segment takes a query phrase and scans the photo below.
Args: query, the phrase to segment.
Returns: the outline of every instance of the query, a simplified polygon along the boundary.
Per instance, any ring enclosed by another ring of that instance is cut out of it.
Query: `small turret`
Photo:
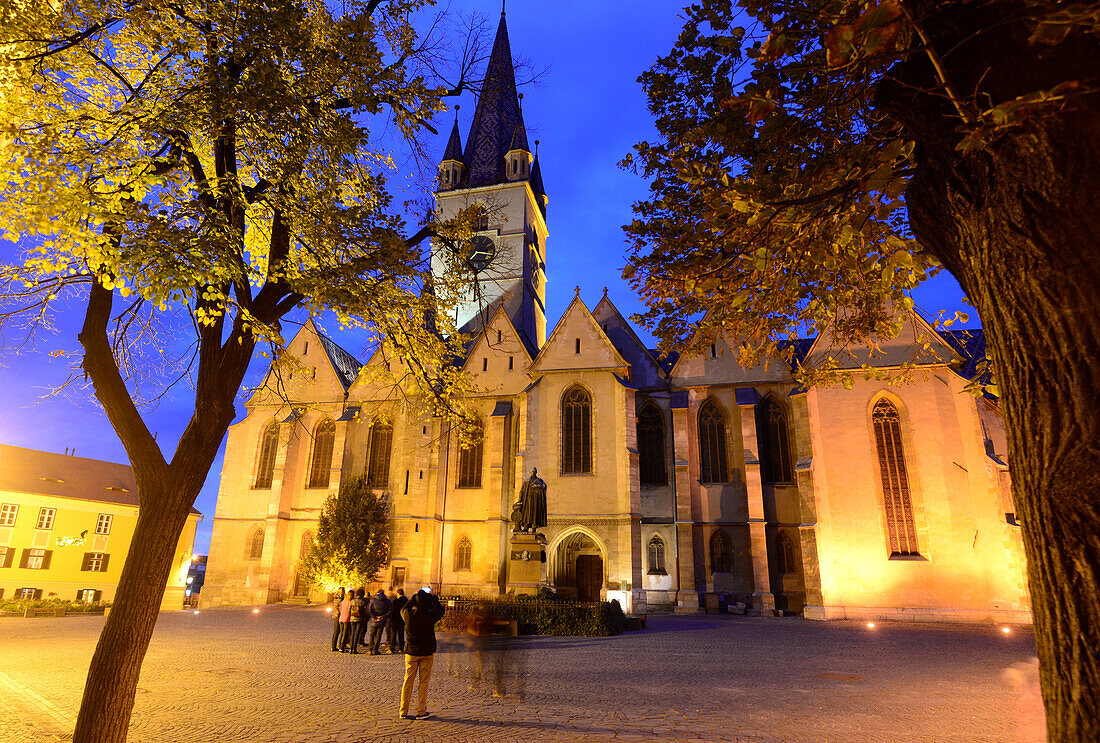
[[[458,111],[460,107],[455,105],[455,119],[451,134],[442,160],[439,166],[439,190],[444,191],[454,189],[462,183],[465,173],[465,166],[460,134],[458,126]]]
[[[505,155],[505,174],[508,181],[528,180],[532,159],[531,153],[527,149],[526,135],[522,121],[515,127],[509,149]],[[522,93],[517,97],[522,100]]]

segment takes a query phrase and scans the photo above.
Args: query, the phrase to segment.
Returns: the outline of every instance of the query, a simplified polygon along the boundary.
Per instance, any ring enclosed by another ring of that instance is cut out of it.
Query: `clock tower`
[[[477,224],[468,266],[476,279],[465,293],[457,309],[457,325],[466,332],[477,332],[492,316],[501,305],[534,352],[540,349],[546,338],[545,296],[546,269],[545,246],[547,235],[546,204],[537,153],[532,158],[520,107],[504,14],[502,13],[481,92],[478,99],[466,146],[463,150],[457,117],[440,165],[436,205],[440,219],[447,219],[466,207],[479,206],[482,214]],[[434,245],[432,260],[433,272],[441,273],[452,258]]]

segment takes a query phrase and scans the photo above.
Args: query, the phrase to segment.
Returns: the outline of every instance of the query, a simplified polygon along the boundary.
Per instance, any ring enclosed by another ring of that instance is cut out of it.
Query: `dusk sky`
[[[529,60],[542,74],[537,85],[524,87],[523,110],[529,141],[540,140],[540,164],[547,193],[550,236],[547,243],[548,317],[552,327],[571,299],[576,284],[590,309],[599,301],[604,287],[625,316],[642,309],[621,276],[625,243],[622,226],[632,220],[631,204],[646,195],[646,183],[616,165],[634,144],[655,134],[637,76],[671,48],[681,27],[680,2],[645,0],[628,4],[569,0],[552,3],[511,0],[507,8],[507,21],[513,54]],[[0,443],[61,453],[74,447],[78,456],[125,463],[125,452],[88,388],[73,388],[64,394],[42,398],[65,379],[75,357],[49,357],[55,348],[76,353],[80,306],[70,318],[59,318],[59,334],[41,338],[32,351],[18,354],[11,335],[0,337]],[[182,388],[145,415],[170,459],[174,443],[190,413],[191,390]],[[917,306],[930,312],[961,309],[958,285],[943,274],[916,292]],[[220,453],[195,506],[204,516],[194,551],[207,553],[222,461]],[[463,13],[475,8],[487,17],[490,43],[501,10],[498,2],[455,2],[451,8]],[[322,322],[322,328],[362,361],[368,357],[360,342],[341,335],[335,325]],[[436,122],[440,133],[431,146],[442,156],[454,113],[448,111]],[[472,94],[462,97],[459,121],[464,143],[475,105]],[[0,260],[12,261],[18,249],[0,241]],[[245,384],[256,385],[265,365],[256,361]],[[244,413],[243,405],[238,404],[238,420]]]

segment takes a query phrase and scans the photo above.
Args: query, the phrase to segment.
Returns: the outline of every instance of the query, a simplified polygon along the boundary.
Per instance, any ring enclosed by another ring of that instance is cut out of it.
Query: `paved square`
[[[1006,636],[998,628],[879,623],[874,631],[860,623],[731,617],[650,617],[648,630],[609,638],[516,637],[507,655],[505,697],[492,697],[493,658],[486,658],[484,683],[473,683],[474,657],[459,635],[443,634],[432,677],[429,707],[435,719],[409,722],[397,719],[397,698],[403,664],[399,656],[344,655],[329,651],[330,617],[320,609],[271,606],[254,615],[247,608],[161,615],[143,670],[129,739],[135,743],[262,741],[537,741],[642,740],[788,742],[956,741],[996,743],[1024,740],[1016,695],[1002,676],[1004,670],[1035,655],[1032,631],[1018,628]],[[103,617],[68,617],[61,619],[0,619],[0,695],[9,711],[0,716],[0,742],[66,740],[72,728],[87,667]]]

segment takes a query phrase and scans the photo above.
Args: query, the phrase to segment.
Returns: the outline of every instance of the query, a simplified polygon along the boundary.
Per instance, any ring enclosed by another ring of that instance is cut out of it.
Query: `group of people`
[[[357,654],[360,646],[366,646],[370,655],[379,655],[383,629],[385,630],[388,649],[391,654],[405,653],[405,672],[401,692],[399,715],[402,719],[425,719],[431,716],[426,707],[431,671],[436,650],[435,624],[442,618],[445,609],[426,585],[410,598],[406,598],[402,588],[389,596],[381,589],[367,602],[364,589],[342,588],[334,600],[332,650]],[[413,687],[419,677],[417,713],[409,714]],[[363,642],[364,635],[369,627],[367,642]]]

